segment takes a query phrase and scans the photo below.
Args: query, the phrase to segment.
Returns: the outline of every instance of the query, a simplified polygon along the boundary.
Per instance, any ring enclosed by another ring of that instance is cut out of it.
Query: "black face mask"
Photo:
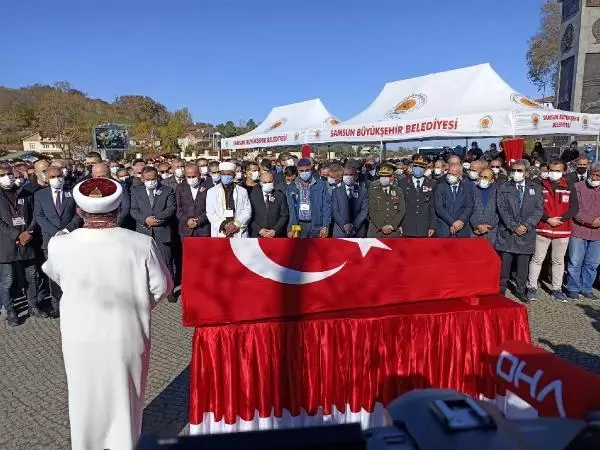
[[[578,167],[577,166],[576,171],[579,175],[583,175],[587,172],[587,168],[582,167]]]
[[[371,164],[365,164],[365,168],[368,172],[369,171],[373,169],[373,165]]]

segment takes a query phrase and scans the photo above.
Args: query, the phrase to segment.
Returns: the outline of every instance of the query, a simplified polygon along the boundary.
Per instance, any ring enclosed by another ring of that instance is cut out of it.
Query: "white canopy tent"
[[[321,133],[320,142],[384,142],[439,138],[455,138],[561,134],[576,135],[597,135],[600,131],[600,115],[575,113],[545,108],[515,91],[487,63],[470,67],[387,83],[373,103],[358,115]]]
[[[276,107],[272,109],[265,120],[255,129],[243,135],[222,139],[221,143],[223,149],[243,149],[259,147],[266,147],[291,145],[300,145],[306,143],[317,142],[320,138],[322,133],[326,132],[332,126],[338,125],[340,121],[331,114],[319,99],[312,100]]]

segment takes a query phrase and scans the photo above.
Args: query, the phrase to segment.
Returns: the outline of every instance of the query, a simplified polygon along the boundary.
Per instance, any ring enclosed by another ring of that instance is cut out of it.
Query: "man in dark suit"
[[[406,177],[399,182],[399,186],[402,190],[404,194],[406,212],[400,228],[402,235],[406,237],[432,237],[436,231],[437,222],[435,210],[434,197],[436,182],[424,176],[428,162],[425,157],[420,155],[413,161],[413,171],[412,176]],[[444,183],[443,179],[439,182]]]
[[[208,183],[207,179],[201,179],[198,165],[193,164],[188,164],[185,168],[185,181],[178,185],[175,192],[176,198],[176,215],[178,222],[178,230],[181,241],[186,237],[210,237],[210,225],[206,213],[206,197],[208,189]]]
[[[567,175],[566,179],[570,184],[572,186],[579,181],[583,181],[587,180],[588,176],[588,170],[591,163],[589,159],[586,155],[582,155],[577,158],[575,171]]]
[[[526,169],[525,162],[521,160],[511,164],[511,180],[498,186],[497,199],[497,207],[500,220],[496,242],[496,248],[501,257],[500,292],[505,293],[510,276],[512,263],[516,261],[515,295],[522,301],[527,303],[526,292],[526,285],[530,260],[535,251],[536,241],[536,228],[544,213],[544,204],[540,184],[526,179],[525,175]]]
[[[173,272],[171,245],[173,241],[172,223],[176,213],[176,205],[175,194],[171,188],[160,184],[157,169],[153,167],[147,166],[142,171],[143,184],[131,187],[131,205],[130,214],[136,222],[136,231],[151,236],[155,240],[163,255],[164,260],[172,275]]]
[[[81,218],[76,212],[77,207],[70,190],[64,189],[64,178],[63,180],[61,169],[56,167],[49,167],[46,171],[46,176],[49,186],[36,192],[34,196],[35,214],[37,223],[40,227],[42,235],[42,248],[46,259],[49,240],[54,236],[66,234],[80,227],[83,222]],[[50,291],[52,299],[52,306],[53,310],[51,316],[55,318],[59,317],[59,311],[60,289],[54,283],[50,282]]]
[[[0,168],[0,308],[4,307],[7,314],[7,322],[9,326],[19,326],[19,320],[14,307],[14,289],[19,275],[23,277],[28,304],[30,317],[47,317],[47,315],[39,309],[39,304],[43,300],[38,289],[38,275],[36,269],[36,252],[33,246],[33,235],[38,232],[34,215],[34,203],[32,194],[16,186],[12,167],[3,164]]]
[[[369,204],[367,190],[364,185],[357,184],[357,170],[353,167],[347,167],[343,169],[342,185],[331,190],[333,225],[332,237],[348,237],[365,238],[367,234],[369,208]]]
[[[254,187],[250,192],[249,198],[252,208],[253,214],[249,225],[250,237],[262,237],[266,238],[281,237],[285,237],[287,233],[287,225],[289,217],[289,211],[285,193],[274,189],[274,175],[270,172],[263,172],[260,177],[260,184]]]
[[[179,159],[174,159],[171,164],[172,175],[165,179],[164,178],[163,184],[168,186],[175,191],[179,185],[184,184],[186,179],[185,172],[185,164],[183,160]]]
[[[463,171],[461,165],[453,162],[449,166],[447,177],[445,182],[441,182],[436,186],[435,195],[435,207],[437,218],[436,236],[441,238],[450,237],[470,237],[470,232],[469,221],[473,212],[474,205],[473,196],[473,184],[463,179]]]

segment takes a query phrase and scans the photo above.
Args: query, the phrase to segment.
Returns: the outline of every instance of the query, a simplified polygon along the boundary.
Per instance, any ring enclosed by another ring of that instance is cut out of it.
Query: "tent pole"
[[[598,161],[599,153],[599,147],[598,149],[600,142],[600,127],[597,134],[596,145],[596,150],[595,161]]]

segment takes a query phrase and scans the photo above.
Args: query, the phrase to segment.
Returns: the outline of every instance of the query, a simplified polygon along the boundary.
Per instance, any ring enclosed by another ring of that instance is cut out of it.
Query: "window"
[[[29,149],[31,150],[35,150],[36,146],[35,143],[29,143]]]
[[[48,144],[43,144],[43,148],[45,149],[49,149],[50,147],[50,145]]]

